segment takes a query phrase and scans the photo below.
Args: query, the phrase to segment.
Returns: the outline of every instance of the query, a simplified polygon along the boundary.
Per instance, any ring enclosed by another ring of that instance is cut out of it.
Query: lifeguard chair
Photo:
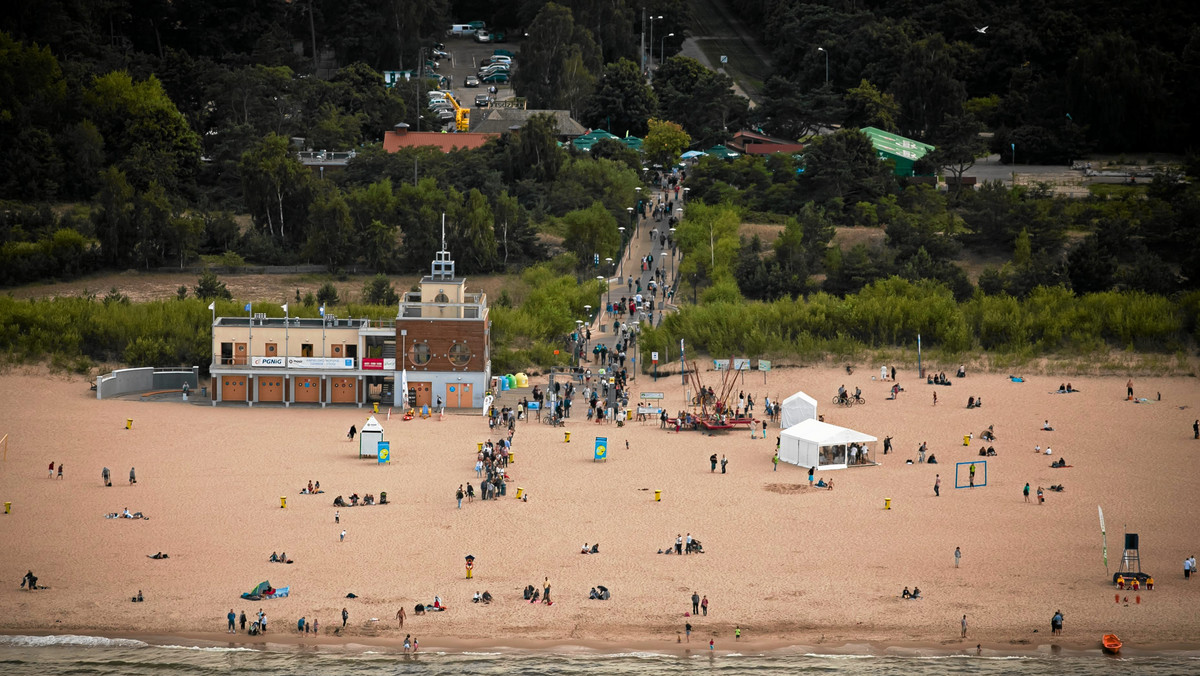
[[[1138,533],[1125,533],[1124,548],[1119,569],[1113,576],[1113,583],[1116,584],[1118,577],[1123,577],[1129,587],[1134,578],[1144,585],[1149,575],[1143,572],[1140,567],[1139,538]]]

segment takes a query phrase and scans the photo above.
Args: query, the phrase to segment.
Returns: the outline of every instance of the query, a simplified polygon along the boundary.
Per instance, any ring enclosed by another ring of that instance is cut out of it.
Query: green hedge
[[[871,284],[858,293],[841,298],[820,292],[800,301],[721,303],[683,307],[678,314],[668,315],[660,327],[646,330],[638,345],[644,364],[651,351],[668,351],[677,354],[680,337],[689,348],[715,356],[798,356],[809,359],[826,355],[852,356],[864,350],[885,347],[915,347],[919,332],[923,345],[949,355],[981,351],[1031,356],[1043,354],[1087,354],[1114,348],[1148,351],[1172,351],[1187,347],[1200,331],[1200,295],[1190,295],[1178,301],[1139,292],[1108,292],[1079,296],[1063,288],[1038,288],[1026,299],[979,294],[959,304],[948,289],[940,283],[892,278]]]

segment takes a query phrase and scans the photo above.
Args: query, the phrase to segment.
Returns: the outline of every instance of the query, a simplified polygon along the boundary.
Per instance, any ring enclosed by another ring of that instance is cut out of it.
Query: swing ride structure
[[[690,383],[697,394],[691,399],[697,428],[702,428],[708,431],[726,431],[738,426],[752,426],[755,422],[753,417],[744,415],[740,417],[735,416],[737,406],[730,406],[732,391],[736,386],[738,373],[735,369],[722,370],[719,390],[704,386],[700,370],[694,360],[688,372]],[[731,358],[729,364],[735,361]]]

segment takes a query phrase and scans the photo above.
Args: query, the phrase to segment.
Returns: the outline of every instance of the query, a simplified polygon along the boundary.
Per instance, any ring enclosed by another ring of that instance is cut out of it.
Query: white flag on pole
[[[215,301],[212,301],[208,307],[208,309],[211,311],[215,311]]]
[[[288,304],[283,304],[282,307],[282,309],[285,313],[286,316],[288,312]]]

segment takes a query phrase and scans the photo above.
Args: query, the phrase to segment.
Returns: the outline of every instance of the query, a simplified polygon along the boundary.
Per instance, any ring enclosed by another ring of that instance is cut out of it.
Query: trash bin
[[[509,451],[508,456],[508,463],[511,464],[515,462],[515,452],[511,451]]]
[[[518,487],[515,496],[515,498],[519,500],[523,497],[524,489],[520,487]]]
[[[477,442],[477,449],[478,451],[482,451],[483,449],[483,442]]]
[[[127,418],[126,425],[126,429],[128,430],[132,428],[133,423],[133,419],[131,418]]]
[[[280,498],[281,504],[281,508],[286,508],[286,496],[281,496]]]
[[[970,445],[971,435],[968,434],[963,436],[963,446],[968,446]]]
[[[572,434],[568,431],[564,431],[564,443],[569,443],[570,441],[570,434]]]
[[[884,509],[886,510],[890,510],[891,508],[891,498],[885,498],[885,505]]]
[[[505,497],[506,493],[506,483],[501,481],[500,486],[500,495]]]
[[[373,412],[376,414],[380,413],[379,412],[379,406],[378,402],[374,402],[373,405]]]
[[[4,503],[5,509],[5,514],[10,514],[11,512],[11,502],[6,502]]]
[[[656,490],[654,491],[655,497],[655,501],[657,502],[661,501],[661,497],[662,491],[660,490]]]

